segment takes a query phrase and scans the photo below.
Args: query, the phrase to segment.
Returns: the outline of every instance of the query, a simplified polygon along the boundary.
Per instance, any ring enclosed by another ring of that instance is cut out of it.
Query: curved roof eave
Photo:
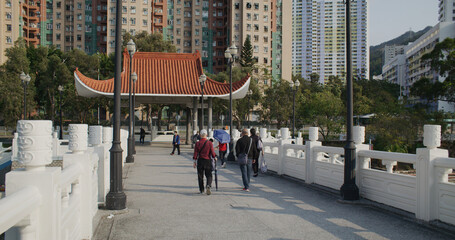
[[[75,73],[74,71],[76,89],[79,95],[81,96],[90,98],[95,97],[105,96],[109,97],[113,97],[114,93],[109,93],[98,91],[88,86],[83,82],[81,81],[75,70]],[[240,99],[245,97],[248,91],[250,82],[252,77],[248,77],[248,80],[243,84],[244,85],[232,93],[232,99]],[[136,96],[140,96],[144,97],[151,96],[161,96],[166,97],[164,96],[181,97],[198,97],[201,95],[185,94],[140,94],[136,93]],[[224,100],[229,100],[229,94],[225,94],[221,95],[203,95],[209,97],[213,97],[220,98]],[[126,93],[122,93],[120,97],[126,97],[130,94]]]

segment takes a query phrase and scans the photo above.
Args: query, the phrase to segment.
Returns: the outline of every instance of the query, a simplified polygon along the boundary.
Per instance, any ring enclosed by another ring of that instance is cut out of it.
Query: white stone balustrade
[[[105,132],[102,126],[89,126],[88,142],[92,149],[93,149],[93,153],[97,154],[99,158],[98,167],[98,176],[97,180],[98,190],[97,197],[98,195],[98,203],[104,205],[106,196],[109,190],[110,163],[109,158],[109,150],[112,145],[112,128],[108,128]],[[105,139],[103,133],[105,133],[108,135]],[[102,143],[105,141],[109,142],[106,144]],[[109,129],[111,131],[108,133]]]
[[[128,154],[127,142],[128,136],[128,131],[123,129],[121,129],[120,132],[121,147],[123,151],[122,154],[122,167],[126,161],[126,158]]]

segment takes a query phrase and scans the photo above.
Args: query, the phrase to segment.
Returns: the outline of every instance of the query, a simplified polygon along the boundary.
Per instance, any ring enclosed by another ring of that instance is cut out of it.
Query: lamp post
[[[59,108],[60,114],[59,112],[60,116],[60,139],[63,139],[63,128],[62,107],[62,94],[64,89],[62,85],[60,85],[58,86],[59,96]]]
[[[20,74],[20,78],[22,82],[24,90],[24,115],[23,119],[27,119],[26,114],[27,113],[26,108],[26,93],[27,87],[31,79],[30,75],[23,72]]]
[[[126,196],[123,191],[122,180],[122,151],[120,137],[120,109],[121,103],[120,99],[121,91],[121,66],[122,52],[121,48],[122,42],[121,38],[122,14],[122,1],[116,1],[116,20],[115,27],[116,25],[115,46],[115,64],[114,87],[114,103],[113,136],[112,148],[110,150],[110,190],[106,197],[106,207],[110,210],[121,210],[126,208]]]
[[[344,177],[344,182],[340,190],[341,195],[344,200],[359,200],[359,190],[355,183],[355,163],[356,161],[355,156],[355,152],[356,148],[354,144],[352,133],[353,129],[353,97],[352,74],[352,64],[351,41],[351,11],[351,0],[346,0],[346,49],[347,57],[346,61],[347,75],[346,82],[347,104],[347,121],[346,125],[347,131],[346,145],[344,147],[345,154]]]
[[[201,86],[201,114],[200,129],[203,129],[204,125],[204,103],[203,99],[204,95],[204,84],[207,78],[205,74],[203,74],[199,77],[199,81]]]
[[[229,161],[234,161],[235,159],[233,152],[233,147],[232,126],[232,77],[232,69],[238,49],[235,45],[236,44],[232,44],[225,52],[225,57],[228,61],[229,66],[230,70],[230,85],[229,102],[230,100],[229,109],[229,132],[231,140],[230,143],[229,147],[230,151],[228,158]]]
[[[292,116],[293,114],[292,131],[292,137],[295,137],[295,96],[298,89],[300,85],[300,82],[297,80],[294,82],[291,81],[290,85],[292,93],[293,93],[293,111]]]
[[[134,135],[135,127],[135,102],[136,88],[136,84],[138,77],[135,71],[132,75],[133,85],[133,128],[132,126],[133,132],[133,154],[136,154],[135,141],[135,133]]]
[[[250,89],[247,94],[248,100],[248,107],[247,105],[248,109],[247,115],[248,125],[248,130],[250,127],[250,99],[252,94],[252,90]]]
[[[129,127],[128,144],[128,148],[126,160],[127,163],[132,163],[134,162],[134,158],[133,153],[134,152],[133,145],[134,138],[132,126],[133,128],[133,124],[134,110],[132,95],[132,85],[133,80],[132,67],[132,62],[134,54],[136,50],[136,46],[133,40],[131,38],[130,40],[127,44],[127,48],[130,58],[129,72],[130,76],[129,81]],[[137,75],[135,77],[137,80]]]

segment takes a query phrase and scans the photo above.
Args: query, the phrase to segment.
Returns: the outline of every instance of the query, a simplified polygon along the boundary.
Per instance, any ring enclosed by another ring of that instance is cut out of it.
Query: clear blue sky
[[[413,31],[417,31],[421,30],[427,26],[435,26],[438,22],[438,0],[368,0],[369,16],[369,44],[373,46],[397,37],[411,28]]]

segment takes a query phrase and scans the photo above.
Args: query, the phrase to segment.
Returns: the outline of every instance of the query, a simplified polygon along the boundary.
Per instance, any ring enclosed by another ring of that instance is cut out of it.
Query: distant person
[[[219,143],[217,147],[219,151],[219,157],[221,161],[221,163],[220,163],[222,168],[225,168],[226,166],[225,156],[227,151],[227,143]]]
[[[145,140],[144,142],[145,138],[146,132],[145,131],[141,126],[140,131],[140,143],[144,144]]]
[[[174,155],[174,154],[176,147],[178,151],[178,155],[180,155],[180,137],[177,132],[178,131],[174,131],[173,142],[172,140],[173,149],[170,155]]]
[[[207,182],[206,189],[206,194],[209,195],[211,194],[212,172],[212,164],[211,159],[213,158],[216,162],[216,157],[212,142],[207,139],[207,132],[204,128],[201,131],[201,140],[196,143],[194,150],[193,161],[194,159],[193,167],[195,168],[197,167],[198,176],[198,180],[199,190],[201,194],[204,193],[204,183],[203,178],[205,174]]]
[[[256,130],[255,128],[251,128],[250,131],[251,135],[250,137],[252,140],[253,147],[256,148],[257,152],[257,155],[252,160],[253,177],[257,177],[258,176],[259,168],[259,159],[260,153],[262,149],[258,149],[260,148],[258,147],[263,145],[258,143],[260,140],[262,144],[262,141],[259,136],[256,135]]]
[[[250,182],[250,180],[252,160],[258,158],[257,149],[257,148],[253,146],[253,139],[249,137],[248,136],[248,131],[247,129],[243,129],[241,135],[242,133],[242,137],[238,140],[236,145],[235,148],[236,155],[239,162],[240,167],[242,175],[242,179],[244,187],[243,190],[247,192],[249,192]],[[246,154],[247,160],[246,158],[246,163],[242,163],[239,157],[242,157],[243,154]]]

